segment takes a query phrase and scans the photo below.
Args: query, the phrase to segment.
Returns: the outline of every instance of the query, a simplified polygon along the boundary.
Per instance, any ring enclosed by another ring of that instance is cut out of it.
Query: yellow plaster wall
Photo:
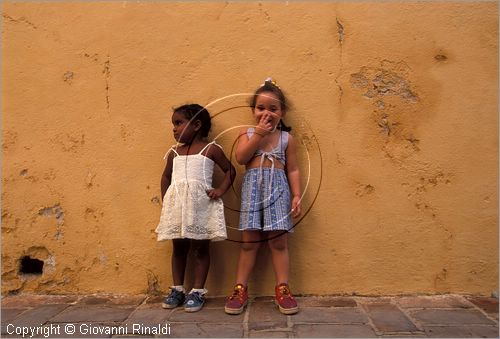
[[[360,294],[457,293],[488,294],[498,290],[498,4],[494,2],[265,3],[153,2],[56,2],[52,3],[4,2],[2,6],[2,292],[71,293],[103,292],[134,293],[165,291],[171,283],[170,266],[171,243],[156,243],[154,231],[161,211],[159,183],[164,164],[162,156],[174,142],[170,125],[171,107],[192,101],[206,105],[227,96],[208,107],[215,119],[211,137],[223,132],[219,140],[230,157],[235,125],[253,123],[244,93],[252,92],[268,75],[275,77],[294,104],[287,118],[300,145],[303,184],[310,183],[304,197],[304,207],[309,210],[290,237],[291,283],[295,294]],[[239,243],[228,241],[212,244],[212,263],[207,285],[212,295],[226,295],[234,282]],[[263,249],[250,283],[251,293],[272,294],[274,281],[268,250]],[[45,261],[42,276],[19,275],[19,259],[25,255]],[[226,206],[236,209],[242,170],[239,166],[235,190],[225,195]],[[236,226],[237,214],[227,209],[230,226]],[[237,232],[229,228],[230,239],[238,240]]]

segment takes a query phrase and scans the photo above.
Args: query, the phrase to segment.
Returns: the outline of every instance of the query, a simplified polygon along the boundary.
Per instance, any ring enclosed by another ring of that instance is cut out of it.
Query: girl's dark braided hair
[[[202,137],[208,137],[209,132],[211,128],[211,118],[209,113],[207,109],[198,104],[188,104],[177,107],[172,111],[183,114],[186,119],[191,120],[192,118],[191,124],[196,120],[200,120],[201,124],[201,127],[199,131]]]

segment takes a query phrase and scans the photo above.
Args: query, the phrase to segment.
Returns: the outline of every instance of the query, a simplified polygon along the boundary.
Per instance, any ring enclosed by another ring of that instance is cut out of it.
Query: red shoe
[[[235,286],[231,296],[228,297],[225,306],[225,313],[230,314],[238,314],[242,313],[248,301],[248,295],[247,288],[240,284],[235,285]]]
[[[285,283],[281,283],[275,287],[275,292],[276,296],[275,298],[275,302],[279,307],[280,312],[284,314],[294,314],[298,312],[298,308],[297,303],[291,293],[289,286]]]

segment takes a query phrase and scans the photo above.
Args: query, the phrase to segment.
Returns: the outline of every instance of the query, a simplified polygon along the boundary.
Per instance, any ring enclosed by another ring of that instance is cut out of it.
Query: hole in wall
[[[21,258],[20,263],[19,273],[22,274],[27,274],[40,275],[44,272],[43,271],[44,262],[40,260],[31,258],[30,256],[25,256]]]

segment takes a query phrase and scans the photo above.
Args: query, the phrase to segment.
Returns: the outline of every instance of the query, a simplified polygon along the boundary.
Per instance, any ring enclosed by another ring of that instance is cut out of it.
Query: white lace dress
[[[208,197],[206,190],[212,188],[212,181],[214,165],[214,161],[201,154],[209,144],[197,154],[191,155],[180,155],[172,148],[176,155],[173,160],[172,179],[163,200],[163,204],[159,223],[156,229],[158,241],[181,238],[201,240],[209,239],[213,241],[223,240],[227,238],[224,210],[222,199],[213,200]]]

